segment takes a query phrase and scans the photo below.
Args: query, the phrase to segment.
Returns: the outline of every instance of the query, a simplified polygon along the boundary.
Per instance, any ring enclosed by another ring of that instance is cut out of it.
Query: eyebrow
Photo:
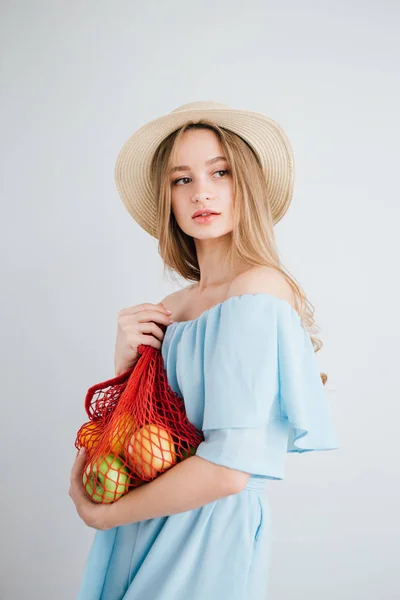
[[[227,161],[226,157],[222,156],[218,156],[213,158],[206,161],[205,164],[207,166],[223,160],[227,162]],[[171,174],[177,171],[190,170],[190,166],[186,165],[181,165],[179,166],[174,167],[170,170],[170,174]]]

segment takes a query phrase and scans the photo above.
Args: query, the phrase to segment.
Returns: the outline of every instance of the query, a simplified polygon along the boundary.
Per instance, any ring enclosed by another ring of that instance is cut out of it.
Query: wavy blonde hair
[[[233,180],[234,198],[233,202],[234,224],[227,259],[233,262],[234,258],[238,258],[253,266],[267,266],[273,268],[283,276],[293,290],[298,311],[303,327],[308,331],[315,352],[319,351],[323,344],[314,334],[321,329],[315,325],[314,314],[315,310],[300,285],[282,264],[278,254],[264,173],[258,155],[244,139],[230,130],[203,119],[197,122],[189,121],[166,137],[157,148],[152,159],[151,169],[154,194],[157,199],[158,249],[164,263],[164,269],[168,268],[178,273],[187,281],[200,281],[200,272],[194,240],[180,229],[171,208],[171,189],[168,171],[171,166],[180,140],[185,132],[192,129],[209,129],[217,135],[227,158]],[[324,386],[327,380],[326,373],[320,373]]]

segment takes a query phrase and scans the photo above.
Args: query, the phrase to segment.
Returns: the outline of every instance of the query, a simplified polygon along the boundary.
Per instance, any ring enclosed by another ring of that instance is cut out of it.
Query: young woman
[[[339,448],[324,389],[326,374],[319,374],[315,354],[323,344],[311,334],[315,329],[312,304],[280,262],[273,227],[285,214],[291,201],[294,177],[292,152],[285,134],[275,122],[259,113],[235,110],[221,104],[202,102],[188,104],[144,126],[127,141],[117,160],[116,179],[120,195],[134,219],[158,241],[163,262],[191,284],[165,298],[159,304],[143,303],[120,311],[115,356],[115,375],[123,373],[138,361],[138,346],[145,343],[161,350],[170,386],[184,399],[188,419],[205,434],[196,454],[169,469],[154,480],[128,493],[115,503],[102,505],[90,502],[80,481],[85,456],[77,456],[72,470],[70,494],[83,521],[97,530],[80,588],[78,600],[253,600],[266,598],[271,541],[269,504],[265,494],[267,481],[283,479],[286,453]]]

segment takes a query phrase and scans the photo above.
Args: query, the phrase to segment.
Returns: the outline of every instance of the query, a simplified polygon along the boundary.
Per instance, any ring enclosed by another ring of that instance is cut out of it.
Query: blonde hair
[[[267,266],[273,268],[283,276],[293,290],[298,312],[303,326],[308,332],[315,352],[319,351],[323,344],[314,334],[320,329],[315,324],[313,307],[300,285],[282,264],[277,249],[272,217],[263,170],[257,154],[245,140],[230,130],[203,119],[197,122],[189,121],[166,137],[157,148],[152,159],[151,169],[154,194],[157,199],[158,248],[165,267],[174,270],[187,281],[200,281],[200,272],[194,240],[180,229],[171,208],[171,186],[168,172],[180,140],[185,132],[192,129],[209,129],[217,135],[229,164],[233,180],[234,197],[233,202],[234,225],[227,259],[233,262],[235,257],[253,266]],[[327,380],[326,373],[320,373],[324,386]]]

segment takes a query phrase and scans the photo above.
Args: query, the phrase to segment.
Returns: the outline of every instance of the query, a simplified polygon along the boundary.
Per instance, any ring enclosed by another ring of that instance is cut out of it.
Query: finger
[[[154,322],[166,325],[169,325],[171,322],[171,316],[165,312],[148,309],[138,312],[135,317],[137,322],[140,323]]]
[[[143,344],[147,346],[150,346],[156,349],[160,350],[161,348],[161,343],[162,341],[151,335],[148,335],[144,334],[140,336],[138,336],[137,341],[138,345]]]
[[[141,329],[143,326],[147,328],[153,324],[157,323],[161,326],[157,328],[161,331],[161,327],[168,327],[173,321],[172,317],[164,313],[153,311],[144,311],[133,315],[121,315],[118,319],[118,327],[126,332],[127,335],[131,333],[136,333],[137,329]]]
[[[163,330],[157,325],[155,323],[149,322],[145,322],[138,325],[138,329],[141,334],[151,334],[155,337],[161,341],[163,340],[164,334]]]
[[[81,448],[78,453],[75,459],[71,472],[71,480],[75,479],[81,476],[82,472],[86,459],[86,452],[85,448]]]

